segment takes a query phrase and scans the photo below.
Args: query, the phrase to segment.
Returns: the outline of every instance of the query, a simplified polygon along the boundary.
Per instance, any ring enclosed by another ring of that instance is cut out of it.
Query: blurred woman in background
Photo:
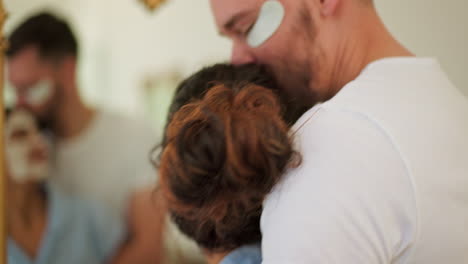
[[[35,119],[27,110],[18,109],[11,112],[7,111],[5,128],[6,166],[8,212],[7,219],[8,245],[8,263],[17,264],[84,264],[94,264],[109,263],[117,253],[125,237],[125,231],[124,224],[115,216],[109,213],[104,209],[65,194],[56,187],[48,183],[50,158],[48,145],[44,136],[40,131]]]
[[[274,85],[259,67],[253,66],[216,65],[198,72],[181,84],[176,93],[169,115],[162,152],[159,160],[160,190],[166,200],[167,206],[173,220],[183,233],[194,239],[203,250],[209,263],[235,264],[250,264],[261,263],[261,253],[260,248],[261,234],[259,225],[263,200],[291,163],[295,155],[287,124],[293,123],[295,116],[284,111],[275,92],[262,84]]]

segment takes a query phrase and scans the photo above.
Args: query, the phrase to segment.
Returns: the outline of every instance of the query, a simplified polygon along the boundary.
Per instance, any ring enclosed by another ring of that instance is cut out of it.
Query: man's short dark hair
[[[42,12],[29,18],[23,22],[13,31],[9,37],[9,46],[6,53],[7,57],[11,57],[28,47],[37,47],[40,57],[47,59],[60,59],[67,56],[78,56],[78,45],[77,40],[71,28],[67,22],[49,13]]]

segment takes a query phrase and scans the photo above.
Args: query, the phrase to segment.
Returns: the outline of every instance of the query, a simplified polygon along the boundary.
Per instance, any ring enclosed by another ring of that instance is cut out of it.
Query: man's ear
[[[322,16],[333,16],[337,11],[338,5],[340,4],[341,0],[319,0],[320,2],[320,12]]]
[[[76,72],[76,64],[77,62],[75,57],[73,56],[67,56],[60,61],[58,65],[58,70],[60,73],[60,77],[64,79],[61,81],[68,81],[73,80]]]

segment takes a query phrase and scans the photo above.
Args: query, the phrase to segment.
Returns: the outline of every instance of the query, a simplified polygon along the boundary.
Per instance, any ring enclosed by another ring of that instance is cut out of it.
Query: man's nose
[[[231,58],[231,63],[235,65],[238,65],[255,63],[255,59],[254,57],[249,50],[249,47],[246,45],[235,41],[233,44]]]

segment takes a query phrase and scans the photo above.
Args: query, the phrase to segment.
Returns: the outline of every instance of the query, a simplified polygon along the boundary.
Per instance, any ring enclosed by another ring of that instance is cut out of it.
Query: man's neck
[[[368,44],[364,51],[365,56],[363,58],[361,72],[364,67],[373,62],[380,59],[394,57],[402,57],[415,56],[399,42],[394,38],[377,15],[374,20],[377,22],[371,24],[368,35]]]
[[[88,128],[90,124],[93,120],[96,114],[95,110],[85,105],[81,99],[78,93],[78,89],[76,87],[69,90],[76,91],[76,92],[73,96],[69,96],[69,98],[65,99],[55,111],[56,114],[54,118],[54,122],[53,126],[54,132],[58,138],[63,139],[70,139],[76,137],[80,135]]]
[[[392,57],[396,57],[415,56],[396,40],[387,29],[375,11],[368,10],[367,20],[361,20],[358,24],[354,25],[355,31],[342,41],[339,54],[343,56],[338,56],[335,70],[333,74],[333,80],[335,80],[334,89],[337,92],[348,83],[356,78],[362,71],[369,64],[380,59]]]

